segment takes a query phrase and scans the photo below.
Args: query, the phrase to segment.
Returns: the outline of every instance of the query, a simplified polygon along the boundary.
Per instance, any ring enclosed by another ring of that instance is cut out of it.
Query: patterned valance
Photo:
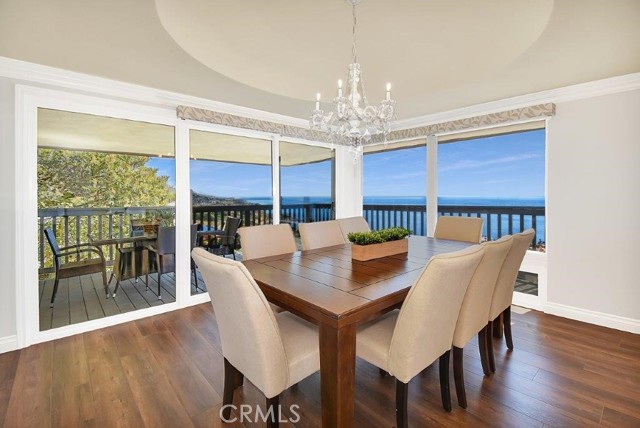
[[[413,128],[391,131],[388,137],[388,141],[398,141],[425,137],[429,135],[443,134],[481,128],[492,127],[503,124],[543,118],[555,115],[555,104],[551,103],[537,105],[472,117]],[[304,128],[229,114],[198,108],[181,105],[177,107],[177,118],[200,121],[275,134],[282,136],[314,141],[327,141],[324,133]]]

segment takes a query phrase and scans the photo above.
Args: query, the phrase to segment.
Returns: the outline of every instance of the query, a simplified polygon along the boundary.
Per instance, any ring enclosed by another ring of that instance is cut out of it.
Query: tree
[[[164,206],[175,200],[175,191],[168,183],[169,177],[158,175],[158,169],[145,166],[150,157],[144,156],[39,148],[38,153],[38,208],[105,207],[150,206]]]

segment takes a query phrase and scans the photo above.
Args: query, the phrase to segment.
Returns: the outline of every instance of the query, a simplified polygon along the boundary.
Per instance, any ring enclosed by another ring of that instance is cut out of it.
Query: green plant
[[[376,231],[364,232],[352,232],[347,235],[349,241],[358,245],[368,245],[403,239],[410,235],[410,230],[403,228],[396,227]]]

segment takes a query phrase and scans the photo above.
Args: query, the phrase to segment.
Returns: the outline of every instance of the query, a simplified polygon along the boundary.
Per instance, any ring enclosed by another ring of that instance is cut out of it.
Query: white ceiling
[[[278,113],[307,118],[315,92],[322,92],[324,101],[333,97],[337,79],[345,76],[351,53],[351,8],[342,0],[304,1],[296,0],[138,0],[82,1],[0,0],[0,56],[4,56]],[[368,98],[372,101],[382,99],[385,82],[392,82],[400,119],[433,113],[490,101],[640,71],[640,0],[482,0],[364,0],[358,8],[358,46]]]

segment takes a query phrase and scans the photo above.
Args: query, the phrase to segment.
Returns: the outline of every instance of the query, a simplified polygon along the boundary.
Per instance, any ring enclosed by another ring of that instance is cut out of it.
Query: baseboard
[[[17,335],[12,335],[10,336],[0,337],[0,354],[18,349],[17,342]]]
[[[561,304],[548,302],[545,306],[545,313],[606,327],[638,334],[640,334],[640,320],[608,314]]]

